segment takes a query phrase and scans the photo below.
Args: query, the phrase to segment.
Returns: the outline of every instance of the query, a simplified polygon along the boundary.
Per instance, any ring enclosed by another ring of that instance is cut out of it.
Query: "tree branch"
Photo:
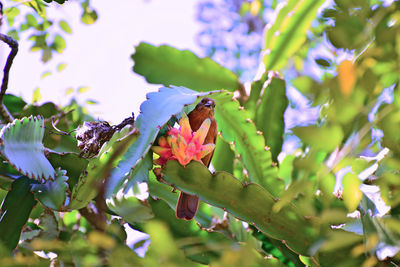
[[[6,35],[0,33],[0,40],[8,44],[11,49],[11,50],[8,56],[4,69],[4,73],[0,94],[0,114],[4,119],[6,122],[10,122],[14,121],[12,116],[7,109],[3,102],[3,99],[6,91],[8,87],[9,73],[14,59],[18,51],[18,42]]]

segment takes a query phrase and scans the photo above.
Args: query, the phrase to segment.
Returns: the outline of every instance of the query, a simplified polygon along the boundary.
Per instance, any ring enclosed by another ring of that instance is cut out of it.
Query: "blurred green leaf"
[[[57,65],[57,70],[60,72],[64,70],[67,66],[67,64],[65,63],[61,63]]]
[[[61,20],[60,22],[59,20],[59,26],[63,31],[67,33],[72,34],[72,31],[69,25],[65,20]]]
[[[343,188],[343,200],[349,212],[353,212],[356,209],[362,198],[362,193],[360,189],[359,188],[361,184],[361,182],[359,178],[355,174],[351,173],[347,173],[343,178],[342,182]]]
[[[10,113],[17,113],[21,111],[26,105],[27,103],[20,97],[10,94],[6,94],[4,97],[4,103]]]
[[[342,128],[336,125],[319,127],[312,125],[311,126],[301,127],[296,127],[292,129],[293,133],[297,136],[306,144],[311,145],[311,147],[317,150],[332,151],[342,142],[343,136],[343,132]]]
[[[131,56],[134,61],[134,65],[133,70],[146,78],[147,82],[151,83],[169,85],[184,86],[197,91],[205,91],[225,89],[231,91],[237,90],[241,85],[236,75],[231,71],[221,66],[209,58],[199,58],[192,52],[188,50],[179,50],[170,46],[163,45],[158,47],[142,42],[136,48],[135,53]]]
[[[92,24],[97,20],[98,16],[96,11],[91,9],[87,7],[85,7],[84,10],[84,12],[81,17],[81,22],[88,25]]]
[[[88,164],[88,160],[80,156],[76,153],[64,153],[60,154],[51,152],[48,154],[48,158],[51,164],[56,168],[60,168],[67,171],[69,188],[71,191],[78,182],[80,176],[85,170]]]
[[[256,126],[262,133],[265,139],[266,144],[270,149],[273,162],[278,162],[277,158],[282,148],[283,140],[283,136],[285,128],[284,117],[284,113],[288,105],[288,100],[286,96],[286,86],[285,81],[274,73],[269,73],[271,74],[263,93],[261,100],[257,106],[256,117]]]
[[[32,103],[36,103],[40,101],[42,98],[42,96],[40,92],[40,88],[38,87],[34,90],[32,98]]]
[[[64,48],[65,50],[66,44],[64,39],[61,35],[57,35],[54,37],[54,41],[51,47],[59,53],[63,53]]]
[[[35,194],[35,197],[45,206],[51,209],[56,210],[60,210],[64,204],[66,199],[66,191],[68,187],[68,182],[67,184],[68,177],[64,175],[66,175],[66,171],[62,170],[56,170],[56,176],[54,181],[47,181],[43,184],[32,184],[31,189]]]
[[[288,60],[303,44],[306,39],[306,34],[310,27],[312,22],[316,17],[316,13],[318,9],[324,1],[322,0],[304,0],[306,1],[289,0],[285,6],[280,9],[276,19],[272,25],[267,25],[264,32],[265,40],[263,50],[264,53],[263,60],[266,70],[274,70],[278,71],[287,65]]]
[[[37,203],[32,192],[30,192],[31,181],[28,177],[21,176],[20,178],[15,180],[11,186],[11,188],[3,202],[0,211],[0,241],[5,247],[11,251],[17,246],[23,226],[25,225],[33,208]]]
[[[151,219],[154,215],[150,206],[147,202],[139,200],[137,197],[143,195],[144,192],[140,192],[139,182],[136,185],[132,187],[127,191],[124,192],[124,194],[118,194],[115,196],[113,196],[106,200],[107,206],[114,212],[118,215],[122,217],[125,221],[131,224],[134,224],[138,222],[143,222]]]

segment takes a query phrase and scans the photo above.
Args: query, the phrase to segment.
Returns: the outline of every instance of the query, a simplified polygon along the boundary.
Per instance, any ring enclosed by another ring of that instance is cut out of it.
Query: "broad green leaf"
[[[231,71],[221,66],[209,58],[200,58],[192,52],[188,50],[179,50],[170,46],[162,45],[157,47],[147,43],[142,42],[136,48],[135,53],[131,56],[134,61],[134,65],[133,70],[146,78],[147,82],[151,83],[169,85],[184,86],[197,91],[205,91],[225,89],[231,91],[237,90],[241,85],[236,75]]]
[[[55,177],[55,170],[47,159],[44,154],[45,150],[42,141],[45,129],[44,128],[44,120],[40,117],[31,117],[18,120],[17,119],[3,127],[0,133],[1,142],[0,151],[3,157],[21,173],[31,178],[38,180],[48,180]]]
[[[261,131],[265,139],[266,144],[270,149],[273,161],[277,163],[277,158],[282,148],[283,140],[283,136],[285,128],[284,117],[284,113],[288,105],[288,100],[286,94],[286,90],[285,81],[274,73],[270,73],[270,77],[265,88],[260,102],[257,106],[256,115],[256,123],[257,129]]]
[[[86,168],[88,164],[88,160],[84,158],[79,156],[79,154],[75,153],[65,153],[60,154],[52,152],[48,153],[48,158],[51,164],[56,168],[60,168],[67,171],[66,175],[68,176],[68,180],[69,188],[72,192],[73,187],[78,183],[79,178]]]
[[[26,105],[27,103],[21,98],[11,94],[6,94],[4,97],[4,103],[7,108],[11,114],[20,112]]]
[[[325,0],[306,0],[302,1],[292,0],[288,0],[285,6],[280,9],[276,19],[272,25],[267,25],[264,32],[265,40],[263,50],[264,55],[263,60],[266,70],[274,70],[279,71],[286,65],[289,59],[303,44],[306,39],[306,35],[311,25],[312,21],[316,18],[316,14],[318,9]]]
[[[344,176],[342,181],[343,189],[343,199],[344,203],[349,211],[349,212],[353,212],[356,209],[362,198],[362,193],[360,189],[359,188],[361,184],[361,180],[358,178],[356,174],[349,173]]]
[[[179,189],[194,195],[198,195],[201,200],[213,205],[224,209],[236,217],[252,224],[265,234],[273,238],[281,240],[285,240],[287,246],[298,253],[304,255],[309,255],[309,249],[318,236],[316,230],[312,225],[310,221],[306,220],[294,205],[288,205],[284,207],[277,213],[272,211],[272,207],[275,203],[275,198],[265,189],[259,185],[251,183],[244,184],[231,175],[225,172],[218,172],[212,175],[207,168],[202,164],[194,161],[183,167],[176,161],[168,161],[162,172],[163,178],[167,183],[172,184]]]
[[[274,197],[278,197],[284,188],[284,184],[282,180],[278,178],[277,168],[272,165],[271,153],[266,149],[264,138],[258,133],[254,124],[251,120],[246,110],[240,107],[238,101],[234,99],[232,93],[211,94],[211,97],[216,101],[215,116],[218,124],[218,128],[222,133],[222,137],[227,141],[233,143],[248,173],[251,182],[259,184],[268,190]]]
[[[61,20],[59,23],[59,27],[65,32],[71,34],[72,34],[72,31],[70,27],[66,21],[65,20]]]
[[[29,178],[22,176],[20,178],[15,180],[11,186],[11,188],[3,202],[0,211],[0,242],[11,251],[17,246],[23,226],[25,225],[33,208],[37,203],[32,192],[30,191],[31,181]]]
[[[199,93],[183,87],[173,87],[171,88],[163,87],[157,92],[147,93],[147,100],[141,104],[140,109],[141,111],[136,120],[135,125],[138,129],[140,133],[138,140],[131,146],[125,154],[123,160],[119,163],[118,167],[113,170],[107,184],[106,195],[106,199],[117,192],[124,181],[131,171],[134,170],[148,152],[155,140],[161,128],[170,120],[172,116],[179,114],[185,106],[194,103],[197,98],[208,94],[210,93]],[[139,180],[140,182],[146,180]]]
[[[85,173],[80,176],[78,185],[74,187],[71,198],[69,209],[79,209],[85,207],[97,194],[104,179],[109,176],[112,169],[116,167],[122,156],[128,148],[131,145],[138,139],[139,133],[137,129],[129,125],[118,132],[115,132],[112,138],[106,143],[102,147],[97,157],[90,160]]]
[[[48,181],[43,184],[32,184],[31,189],[35,194],[35,197],[45,206],[54,210],[60,210],[64,204],[66,197],[66,193],[68,186],[67,182],[68,178],[66,175],[66,171],[62,170],[57,170],[56,176],[54,181]]]
[[[337,125],[317,127],[318,126],[310,125],[312,126],[300,127],[296,127],[292,129],[293,133],[297,136],[306,144],[317,150],[332,151],[340,144],[343,138],[343,132],[342,128]]]

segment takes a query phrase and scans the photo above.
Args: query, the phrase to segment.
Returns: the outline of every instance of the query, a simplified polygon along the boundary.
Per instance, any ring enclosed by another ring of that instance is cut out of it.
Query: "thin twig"
[[[6,35],[0,33],[0,40],[8,44],[11,49],[11,50],[8,56],[4,69],[4,73],[0,94],[0,114],[4,119],[6,122],[10,122],[14,121],[12,116],[7,109],[3,102],[3,99],[5,94],[8,87],[9,73],[14,59],[18,51],[18,42]]]

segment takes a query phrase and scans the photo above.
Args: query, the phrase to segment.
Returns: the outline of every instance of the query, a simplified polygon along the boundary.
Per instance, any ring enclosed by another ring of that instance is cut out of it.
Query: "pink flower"
[[[213,151],[215,147],[215,144],[203,144],[209,130],[211,122],[210,119],[205,119],[200,128],[195,132],[192,131],[187,115],[184,113],[179,123],[180,127],[179,129],[171,128],[166,135],[159,138],[158,143],[159,146],[152,146],[152,151],[161,156],[154,162],[157,164],[162,166],[169,160],[177,160],[181,165],[185,166],[192,160],[201,161],[202,158]]]

